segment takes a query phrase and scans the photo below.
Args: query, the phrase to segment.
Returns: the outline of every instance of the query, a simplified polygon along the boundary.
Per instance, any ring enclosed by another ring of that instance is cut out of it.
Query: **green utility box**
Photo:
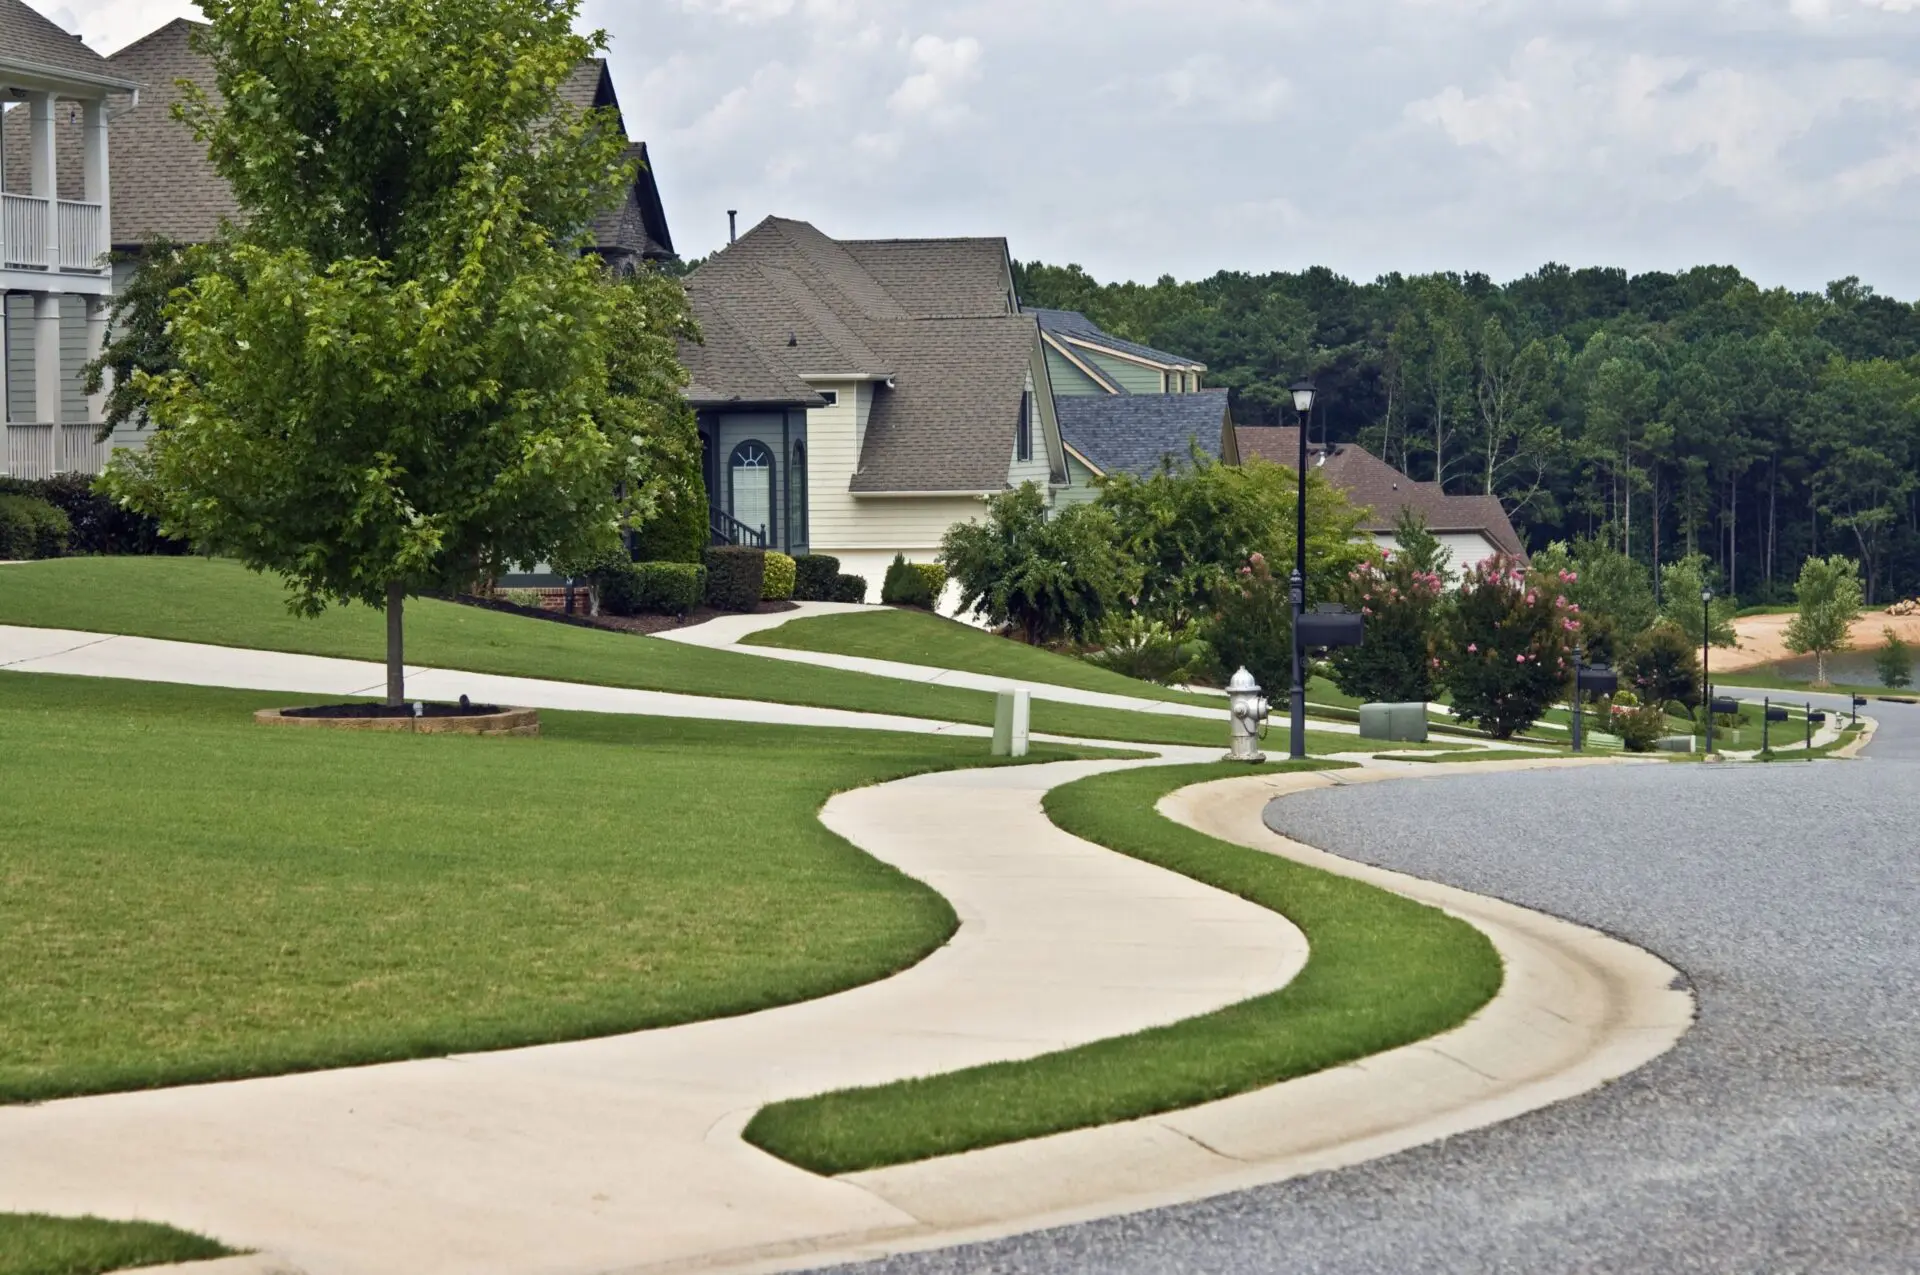
[[[1428,738],[1427,706],[1423,703],[1363,704],[1359,709],[1359,734],[1365,739],[1393,742],[1426,742]]]

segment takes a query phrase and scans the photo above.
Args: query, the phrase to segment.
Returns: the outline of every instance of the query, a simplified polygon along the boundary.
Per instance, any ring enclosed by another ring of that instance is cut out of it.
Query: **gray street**
[[[1345,855],[1502,897],[1616,933],[1657,953],[1687,973],[1699,999],[1700,1021],[1670,1054],[1602,1090],[1516,1120],[1360,1167],[1182,1206],[955,1250],[908,1256],[857,1268],[876,1275],[1018,1272],[1662,1272],[1920,1272],[1920,891],[1920,707],[1873,703],[1883,729],[1864,762],[1761,766],[1630,768],[1480,776],[1323,790],[1278,802],[1267,818],[1285,833]]]

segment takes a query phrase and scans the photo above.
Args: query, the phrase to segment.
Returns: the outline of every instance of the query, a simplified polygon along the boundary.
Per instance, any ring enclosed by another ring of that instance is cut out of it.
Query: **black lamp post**
[[[1307,518],[1307,437],[1316,391],[1312,383],[1303,381],[1292,386],[1291,391],[1299,423],[1299,438],[1297,454],[1296,559],[1289,581],[1292,628],[1292,681],[1290,703],[1290,758],[1300,760],[1306,757],[1305,663],[1301,622],[1305,604]]]
[[[1705,756],[1713,755],[1713,703],[1709,670],[1711,625],[1710,618],[1710,605],[1713,599],[1713,593],[1709,587],[1703,587],[1700,594],[1703,611],[1702,687],[1703,691],[1702,699],[1706,715]]]

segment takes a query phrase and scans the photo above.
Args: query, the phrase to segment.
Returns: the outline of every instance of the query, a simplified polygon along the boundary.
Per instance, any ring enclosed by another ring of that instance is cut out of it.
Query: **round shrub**
[[[850,574],[841,574],[836,576],[833,586],[832,596],[826,600],[842,603],[861,604],[866,602],[868,590],[868,582],[864,577]]]
[[[763,601],[785,601],[792,598],[795,591],[797,572],[796,560],[787,554],[770,550],[765,557],[765,574],[762,593]]]
[[[792,596],[796,601],[833,601],[835,583],[840,574],[840,560],[830,555],[810,554],[795,558],[796,569],[795,584]]]
[[[1676,701],[1689,705],[1699,703],[1700,667],[1698,649],[1681,629],[1667,621],[1655,625],[1637,638],[1625,654],[1620,667],[1623,683],[1631,685],[1642,701],[1652,704]]]
[[[46,500],[20,495],[0,496],[0,559],[36,559],[58,557],[67,551],[71,534],[71,524],[66,514]]]
[[[1502,554],[1466,571],[1454,596],[1442,639],[1444,675],[1458,719],[1481,727],[1496,738],[1509,739],[1532,726],[1554,702],[1568,692],[1572,678],[1569,658],[1580,624],[1575,606],[1558,590],[1560,582],[1545,574],[1530,579],[1525,563]]]
[[[638,593],[637,604],[639,613],[684,616],[700,604],[706,593],[707,569],[703,565],[680,562],[649,562],[635,565],[634,575]]]
[[[882,601],[884,605],[932,609],[937,599],[937,591],[929,587],[928,579],[901,555],[896,555],[886,574],[883,584]]]
[[[628,561],[610,561],[597,568],[588,578],[600,611],[606,614],[619,617],[630,617],[641,613],[641,587],[637,565]]]

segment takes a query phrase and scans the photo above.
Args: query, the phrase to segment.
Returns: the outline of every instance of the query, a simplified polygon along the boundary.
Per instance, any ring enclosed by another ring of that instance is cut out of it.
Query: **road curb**
[[[1694,1022],[1694,1000],[1679,972],[1656,956],[1600,932],[1495,899],[1346,860],[1279,836],[1264,825],[1264,809],[1276,797],[1337,784],[1601,764],[1557,759],[1550,762],[1436,764],[1413,774],[1401,769],[1257,775],[1187,787],[1162,800],[1161,813],[1195,830],[1414,897],[1476,925],[1495,943],[1507,972],[1500,993],[1464,1024],[1436,1037],[1258,1091],[1177,1112],[842,1177],[921,1225],[826,1239],[801,1251],[710,1254],[698,1261],[634,1268],[630,1275],[700,1270],[745,1275],[818,1267],[981,1241],[1170,1205],[1353,1165],[1487,1126],[1598,1088],[1668,1051]]]

